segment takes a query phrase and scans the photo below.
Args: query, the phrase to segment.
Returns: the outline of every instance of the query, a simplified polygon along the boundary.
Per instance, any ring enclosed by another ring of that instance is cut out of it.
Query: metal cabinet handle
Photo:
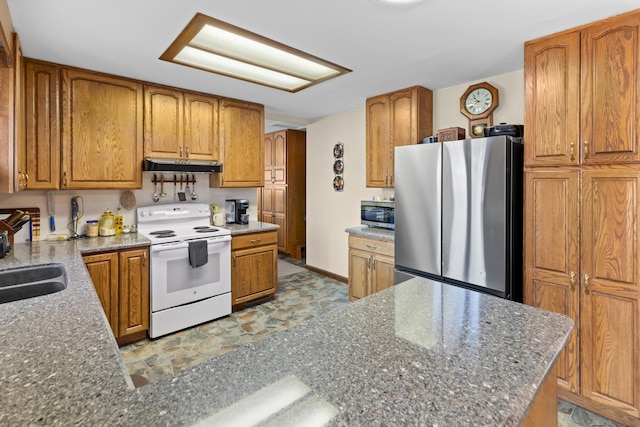
[[[64,171],[63,174],[63,187],[67,187],[68,185],[68,175],[67,171]]]
[[[583,156],[584,160],[587,161],[589,160],[589,150],[588,145],[589,145],[588,141],[584,141],[584,145]]]
[[[232,256],[233,262],[233,267],[236,267],[236,258],[237,258],[235,254]]]
[[[584,278],[584,280],[585,294],[589,295],[588,294],[590,293],[589,288],[589,281],[590,277],[589,274],[585,273]]]
[[[259,238],[257,239],[251,239],[250,242],[254,244],[257,243],[258,243],[262,240]]]
[[[376,268],[376,259],[377,258],[373,257],[372,264],[372,269],[375,270]]]
[[[366,247],[370,249],[374,250],[378,248],[377,246],[373,245],[366,243],[368,244],[365,244]]]
[[[575,290],[575,284],[576,272],[572,271],[570,273],[570,288],[571,292],[574,292]]]
[[[179,157],[182,158],[183,156],[183,148],[181,145],[179,148]]]
[[[147,264],[147,254],[145,250],[143,253],[143,266],[146,266]]]
[[[570,162],[575,162],[575,142],[571,141],[570,146]]]
[[[190,155],[189,151],[189,147],[188,144],[185,148],[186,154],[187,159]]]

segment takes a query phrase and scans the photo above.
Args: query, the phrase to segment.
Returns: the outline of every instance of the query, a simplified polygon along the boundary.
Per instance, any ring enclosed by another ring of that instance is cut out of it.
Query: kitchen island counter
[[[395,234],[394,230],[376,227],[361,226],[354,227],[348,228],[344,231],[352,235],[359,236],[381,240],[395,241]]]
[[[230,230],[232,236],[236,235],[254,233],[272,231],[280,229],[279,225],[270,223],[255,221],[250,221],[249,224],[226,224],[224,227]]]
[[[216,425],[237,416],[261,417],[260,408],[276,409],[269,421],[277,425],[284,419],[294,422],[315,416],[330,419],[329,425],[444,425],[519,425],[546,379],[573,325],[565,316],[417,277],[401,284],[176,374],[134,390],[86,270],[76,242],[17,244],[4,267],[27,263],[64,262],[70,272],[70,288],[55,294],[2,305],[0,312],[0,388],[0,425],[14,425]]]

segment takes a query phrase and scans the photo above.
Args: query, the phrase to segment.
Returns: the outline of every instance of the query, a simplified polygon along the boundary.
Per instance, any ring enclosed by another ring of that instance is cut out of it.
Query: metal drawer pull
[[[570,162],[575,162],[575,142],[572,141],[570,144]]]
[[[254,243],[259,243],[261,240],[259,237],[258,239],[254,239],[250,240],[250,242],[256,244]]]
[[[589,145],[588,141],[584,141],[584,151],[583,149],[584,156],[584,160],[587,161],[589,160],[589,150],[588,145]]]
[[[573,293],[575,290],[575,283],[576,273],[573,271],[571,271],[570,274],[570,289]]]
[[[377,246],[369,244],[365,244],[366,247],[370,249],[374,250],[378,248]]]
[[[588,294],[590,293],[589,288],[589,281],[590,277],[588,273],[587,275],[585,272],[584,278],[585,294],[589,295]]]
[[[143,266],[146,266],[147,264],[147,255],[146,251],[144,252],[143,253]]]

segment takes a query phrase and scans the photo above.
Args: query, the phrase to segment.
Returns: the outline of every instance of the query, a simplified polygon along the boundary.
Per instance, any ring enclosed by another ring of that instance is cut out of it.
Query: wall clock
[[[482,137],[484,134],[484,128],[493,125],[493,112],[497,107],[499,103],[498,89],[486,82],[483,82],[478,84],[472,85],[463,93],[460,99],[460,112],[467,117],[469,121],[469,134],[473,137]]]

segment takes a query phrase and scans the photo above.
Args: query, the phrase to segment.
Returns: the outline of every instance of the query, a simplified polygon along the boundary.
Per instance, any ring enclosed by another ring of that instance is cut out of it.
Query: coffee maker
[[[249,224],[249,215],[247,212],[249,205],[248,200],[244,199],[237,199],[236,202],[236,212],[235,219],[237,224]]]
[[[249,224],[249,215],[247,211],[249,204],[248,200],[244,199],[226,199],[226,214],[225,219],[227,224]]]

